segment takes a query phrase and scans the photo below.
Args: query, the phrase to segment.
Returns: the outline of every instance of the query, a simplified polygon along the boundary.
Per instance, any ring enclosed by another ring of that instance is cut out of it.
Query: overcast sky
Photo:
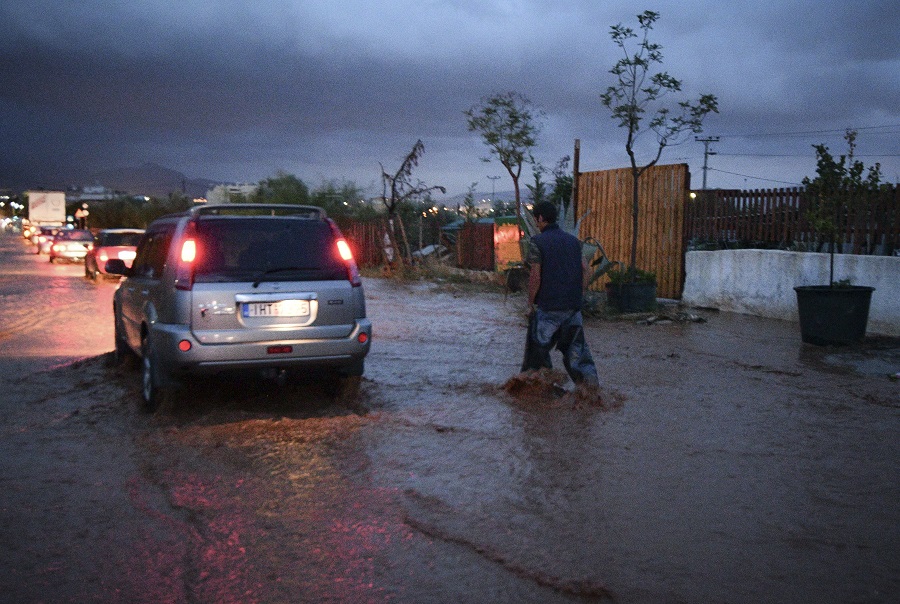
[[[488,152],[476,134],[468,132],[463,112],[491,93],[513,91],[523,94],[546,114],[535,155],[549,169],[580,140],[582,171],[625,167],[624,136],[598,98],[612,80],[609,70],[620,57],[608,34],[615,23],[637,26],[635,14],[647,9],[662,13],[651,39],[663,46],[664,69],[683,81],[686,100],[707,92],[718,97],[720,114],[708,117],[703,136],[718,136],[707,177],[709,188],[769,188],[795,185],[816,169],[812,144],[825,143],[837,154],[847,150],[842,138],[845,128],[859,129],[857,154],[867,165],[881,162],[886,180],[900,181],[900,4],[895,0],[655,1],[645,5],[613,0],[87,0],[4,0],[0,5],[0,186],[46,186],[84,174],[151,162],[183,172],[187,177],[252,183],[281,171],[294,174],[313,187],[327,180],[352,181],[379,194],[380,162],[393,171],[419,138],[426,150],[414,176],[456,195],[476,181],[480,191],[491,191],[489,176],[501,176],[496,190],[511,190],[511,182],[500,164],[480,161]],[[702,184],[703,145],[690,138],[686,143],[666,150],[660,163],[690,163],[694,187]]]

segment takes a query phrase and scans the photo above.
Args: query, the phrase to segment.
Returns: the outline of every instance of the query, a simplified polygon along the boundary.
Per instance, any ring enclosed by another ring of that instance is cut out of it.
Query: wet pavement
[[[335,400],[327,382],[304,375],[286,385],[254,380],[209,380],[185,390],[184,404],[170,415],[148,416],[137,411],[138,373],[109,364],[113,328],[106,301],[115,285],[84,282],[80,265],[48,265],[18,254],[22,243],[2,237],[0,286],[0,456],[0,542],[0,602],[131,602],[894,602],[900,598],[900,383],[889,379],[900,367],[900,341],[877,337],[843,350],[802,345],[794,323],[724,313],[700,312],[706,322],[588,320],[585,333],[601,374],[601,402],[506,388],[521,364],[525,325],[524,298],[453,283],[365,281],[374,339],[360,393],[354,400]],[[45,301],[23,307],[23,297],[33,290],[44,293],[29,299]],[[32,341],[37,333],[49,333],[43,348]]]

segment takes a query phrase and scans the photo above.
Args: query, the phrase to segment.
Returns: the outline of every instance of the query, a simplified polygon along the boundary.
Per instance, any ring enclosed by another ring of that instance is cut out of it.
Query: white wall
[[[700,251],[688,252],[686,258],[686,280],[682,300],[685,304],[747,314],[798,321],[795,286],[829,284],[829,254],[746,249],[742,250]],[[871,302],[867,333],[900,336],[900,257],[847,255],[835,254],[835,280],[849,279],[853,285],[865,285],[875,287]]]

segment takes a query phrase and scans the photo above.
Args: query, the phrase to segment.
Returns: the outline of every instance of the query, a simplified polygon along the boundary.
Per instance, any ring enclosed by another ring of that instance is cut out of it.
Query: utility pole
[[[705,138],[695,137],[695,141],[704,143],[704,155],[703,174],[702,189],[706,190],[707,188],[708,155],[717,155],[714,151],[709,151],[709,144],[713,142],[719,142],[720,138],[716,136]]]

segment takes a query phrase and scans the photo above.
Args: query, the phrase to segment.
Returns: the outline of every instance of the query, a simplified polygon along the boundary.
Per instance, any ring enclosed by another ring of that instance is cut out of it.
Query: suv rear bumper
[[[189,374],[215,373],[223,370],[244,369],[285,368],[312,366],[341,368],[355,364],[368,354],[371,344],[371,321],[365,318],[356,320],[354,327],[346,337],[314,340],[276,340],[255,342],[202,344],[194,337],[186,325],[156,323],[151,326],[150,335],[158,355],[159,368],[172,378]],[[186,351],[179,350],[179,342],[190,342],[190,349]],[[365,334],[365,342],[359,342],[361,334]],[[290,351],[285,353],[285,347],[290,347]]]

